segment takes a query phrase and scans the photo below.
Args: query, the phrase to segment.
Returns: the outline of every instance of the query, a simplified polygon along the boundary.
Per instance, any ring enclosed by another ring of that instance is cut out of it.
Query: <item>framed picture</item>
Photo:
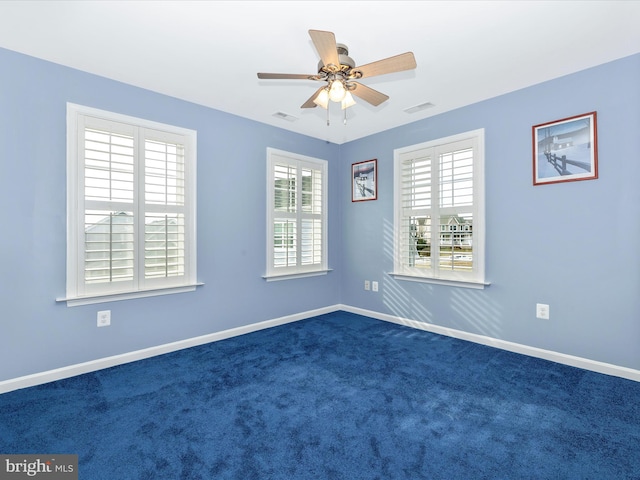
[[[596,111],[584,114],[538,125],[532,127],[533,145],[533,184],[538,185],[563,182],[594,179],[598,178]]]
[[[351,181],[352,179],[352,202],[375,200],[377,199],[377,159],[374,159],[352,164]]]

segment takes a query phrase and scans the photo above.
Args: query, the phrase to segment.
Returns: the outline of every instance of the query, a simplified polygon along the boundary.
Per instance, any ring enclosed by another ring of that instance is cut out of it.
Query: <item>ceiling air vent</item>
[[[291,122],[297,121],[299,119],[298,118],[292,115],[282,112],[277,112],[273,114],[274,117],[282,119]]]
[[[406,109],[405,108],[404,112],[411,114],[436,106],[432,103],[430,102],[426,102]]]

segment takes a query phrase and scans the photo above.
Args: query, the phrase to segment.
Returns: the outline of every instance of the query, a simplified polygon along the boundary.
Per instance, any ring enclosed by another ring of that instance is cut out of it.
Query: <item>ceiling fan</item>
[[[302,104],[301,108],[313,108],[320,106],[328,110],[330,100],[339,103],[344,111],[346,124],[346,109],[355,104],[352,94],[374,106],[378,106],[390,98],[384,94],[358,82],[358,79],[408,70],[416,68],[416,62],[412,51],[357,67],[353,59],[349,57],[347,45],[336,43],[334,32],[315,30],[309,30],[309,34],[315,47],[321,57],[317,74],[297,74],[257,73],[258,79],[294,79],[311,80],[325,82],[306,102]]]

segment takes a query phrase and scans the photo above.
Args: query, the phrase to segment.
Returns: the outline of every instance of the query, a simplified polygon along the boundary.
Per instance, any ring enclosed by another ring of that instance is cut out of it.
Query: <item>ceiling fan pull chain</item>
[[[343,122],[346,127],[347,123],[347,108],[346,108],[342,111],[344,111],[344,118]]]
[[[327,114],[327,118],[326,123],[327,121],[327,126],[330,126],[329,108],[329,106],[328,104],[326,110]]]

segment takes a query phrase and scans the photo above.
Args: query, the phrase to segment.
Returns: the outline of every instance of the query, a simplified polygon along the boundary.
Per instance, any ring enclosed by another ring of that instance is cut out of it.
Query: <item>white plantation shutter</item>
[[[410,267],[416,267],[416,259],[423,259],[425,269],[430,266],[430,256],[425,255],[422,250],[419,258],[418,247],[422,247],[423,243],[418,244],[418,238],[430,242],[430,229],[432,193],[432,159],[429,151],[419,151],[415,153],[403,156],[401,165],[400,180],[401,187],[400,191],[402,214],[400,223],[403,233],[400,238],[399,251],[403,265]]]
[[[297,155],[268,148],[267,193],[267,278],[284,277],[314,272],[323,272],[327,270],[326,246],[327,240],[326,233],[327,217],[326,219],[327,161]]]
[[[440,196],[440,208],[450,207],[469,206],[473,204],[473,147],[467,146],[470,142],[462,142],[458,145],[453,145],[447,146],[447,151],[439,154]]]
[[[184,276],[186,252],[185,247],[185,167],[184,146],[179,142],[182,139],[167,135],[160,135],[156,132],[145,131],[144,193],[145,213],[144,248],[144,279],[158,279]],[[156,137],[152,141],[151,134]]]
[[[68,280],[67,297],[71,299],[90,296],[143,291],[195,284],[195,144],[195,132],[69,104],[68,110],[69,148],[68,172],[69,202]]]
[[[132,282],[134,267],[134,226],[133,222],[134,176],[134,143],[131,129],[127,128],[116,129],[115,125],[106,123],[101,130],[85,125],[80,134],[84,155],[84,243],[83,276],[86,284],[98,284],[108,282]]]
[[[323,178],[322,167],[319,165],[312,167],[305,167],[301,168],[301,202],[300,207],[302,211],[300,215],[301,221],[301,248],[300,263],[304,266],[316,265],[318,266],[322,265],[323,237],[323,204],[324,200],[322,187],[326,179]]]
[[[439,254],[437,268],[442,272],[472,272],[474,259],[473,236],[473,206],[474,202],[473,171],[474,150],[473,141],[469,140],[446,146],[444,151],[439,152],[440,199],[439,203],[440,217],[440,232],[437,239],[439,243]]]
[[[118,282],[133,281],[134,269],[134,235],[133,212],[129,211],[85,210],[84,271],[84,280],[86,284],[96,284]]]
[[[296,166],[281,162],[273,165],[273,212],[275,216],[273,220],[273,267],[295,267],[297,263],[299,246],[297,231],[296,212],[297,200],[298,170]]]
[[[483,134],[481,130],[397,150],[395,154],[396,195],[395,204],[396,231],[394,273],[401,276],[440,279],[484,283],[483,213],[484,209],[483,176]]]

